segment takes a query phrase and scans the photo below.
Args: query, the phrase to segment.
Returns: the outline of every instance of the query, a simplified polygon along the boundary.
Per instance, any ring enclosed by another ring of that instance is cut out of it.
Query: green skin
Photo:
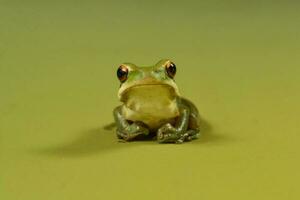
[[[126,81],[122,82],[118,94],[120,100],[123,104],[115,108],[113,113],[117,127],[117,137],[126,141],[131,141],[135,139],[152,136],[153,135],[159,143],[181,143],[198,138],[199,134],[199,114],[197,109],[193,103],[186,99],[181,97],[176,84],[173,78],[169,76],[166,70],[166,66],[172,61],[165,59],[159,61],[156,65],[148,67],[139,67],[130,63],[125,63],[121,65],[129,70]]]

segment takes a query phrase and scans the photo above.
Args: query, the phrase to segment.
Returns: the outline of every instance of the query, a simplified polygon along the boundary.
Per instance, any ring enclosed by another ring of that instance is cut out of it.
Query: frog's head
[[[147,99],[152,99],[159,98],[160,95],[164,96],[170,99],[173,99],[180,95],[176,84],[174,80],[174,77],[176,73],[176,65],[168,59],[163,59],[153,66],[147,67],[139,67],[133,64],[129,63],[125,63],[121,64],[117,71],[117,76],[121,83],[120,88],[118,94],[120,101],[125,102],[129,99],[136,98],[140,98],[141,96],[145,96],[150,97]]]

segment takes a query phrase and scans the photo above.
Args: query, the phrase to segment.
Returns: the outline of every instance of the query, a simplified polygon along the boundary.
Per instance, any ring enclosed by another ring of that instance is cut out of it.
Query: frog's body
[[[117,126],[117,133],[118,137],[128,141],[142,135],[149,135],[149,133],[156,133],[159,142],[172,142],[181,143],[186,140],[191,140],[197,138],[199,131],[199,116],[197,108],[188,100],[180,96],[177,86],[174,81],[176,70],[175,64],[168,60],[160,60],[155,66],[149,67],[137,67],[136,65],[128,63],[122,64],[118,70],[118,76],[121,81],[121,84],[118,95],[120,100],[124,104],[114,109],[114,115]]]

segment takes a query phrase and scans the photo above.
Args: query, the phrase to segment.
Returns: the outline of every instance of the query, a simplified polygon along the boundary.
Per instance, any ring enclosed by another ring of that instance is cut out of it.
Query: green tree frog
[[[121,84],[118,93],[118,97],[122,104],[114,109],[113,113],[117,128],[117,135],[119,139],[129,141],[147,136],[153,136],[160,143],[181,143],[198,138],[199,134],[199,114],[195,105],[190,101],[182,97],[174,80],[176,72],[176,65],[171,61],[167,59],[163,59],[153,66],[145,67],[140,67],[130,63],[124,63],[120,65],[117,71],[117,76]]]

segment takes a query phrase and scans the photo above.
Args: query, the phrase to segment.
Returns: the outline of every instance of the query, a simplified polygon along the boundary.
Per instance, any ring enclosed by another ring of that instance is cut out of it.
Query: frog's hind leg
[[[200,127],[199,120],[199,116],[198,112],[192,112],[190,115],[189,121],[189,125],[188,130],[184,133],[182,138],[179,139],[179,143],[185,141],[190,141],[199,138],[200,134]]]
[[[199,114],[197,109],[192,103],[187,100],[184,100],[189,102],[187,102],[190,106],[190,111],[189,121],[188,130],[183,135],[183,137],[178,140],[179,142],[190,141],[196,139],[200,136],[200,125]]]
[[[188,126],[186,132],[182,134],[182,136],[175,142],[178,143],[182,143],[185,141],[190,141],[196,139],[200,136],[200,127],[199,114],[198,110],[194,104],[190,101],[186,99],[183,98],[182,101],[184,104],[188,105],[189,111],[190,111],[189,118]]]

